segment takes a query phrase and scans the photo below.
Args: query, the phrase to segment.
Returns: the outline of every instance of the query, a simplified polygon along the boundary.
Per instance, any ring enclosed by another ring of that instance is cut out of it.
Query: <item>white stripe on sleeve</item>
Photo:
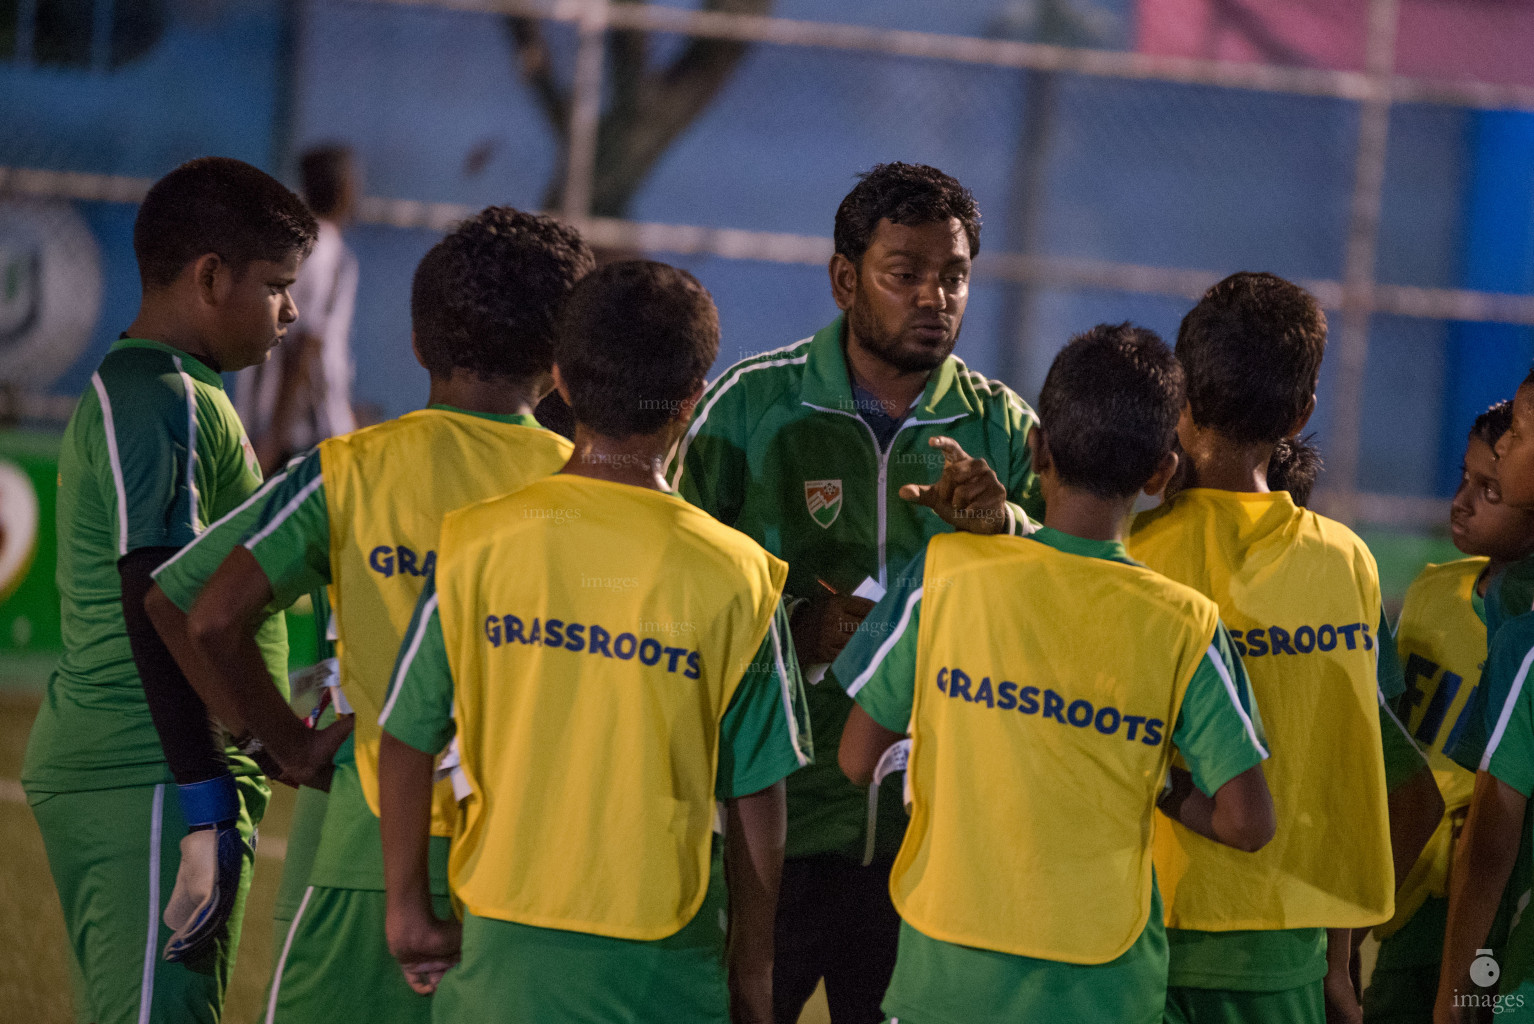
[[[705,405],[697,412],[693,421],[680,443],[675,455],[676,469],[670,482],[673,489],[679,487],[686,455],[692,440],[700,430],[714,406],[725,393],[736,384],[743,375],[755,370],[807,362],[807,353],[799,356],[781,358],[745,365],[738,365]],[[794,350],[814,340],[812,336],[777,350],[762,353],[757,357]]]
[[[275,531],[315,493],[323,484],[323,475],[318,475],[305,486],[277,513],[269,523],[245,542],[244,547],[251,551]]]
[[[1504,735],[1517,701],[1534,661],[1534,647],[1525,656],[1515,677],[1479,766],[1480,771],[1488,771],[1491,760]]]
[[[128,518],[125,485],[120,456],[115,434],[115,424],[111,403],[99,372],[92,375],[92,384],[97,393],[103,416],[103,421],[117,502],[117,511],[119,531],[119,556],[127,555],[128,529]]]
[[[199,533],[200,495],[196,484],[194,467],[197,459],[197,421],[195,391],[192,378],[184,369],[180,356],[173,356],[173,363],[183,382],[187,404],[188,428],[186,480],[190,506],[189,524],[194,536]]]
[[[1271,756],[1258,737],[1251,718],[1241,701],[1232,677],[1216,646],[1211,644],[1205,655],[1213,664],[1235,709],[1239,715],[1248,738],[1260,753],[1264,760]]]
[[[183,547],[153,571],[152,576],[157,577],[201,542],[202,536],[212,532],[228,520],[245,511],[252,504],[262,498],[278,484],[286,478],[287,474],[286,470],[265,483],[239,505],[211,524],[206,531],[195,540]]]
[[[433,593],[423,608],[417,627],[401,660],[391,685],[387,701],[380,714],[378,721],[380,726],[384,726],[392,712],[403,686],[403,682],[418,652],[432,617],[436,612],[438,605],[438,595]]]
[[[917,588],[909,595],[895,628],[879,647],[869,665],[849,685],[847,691],[849,697],[854,697],[867,684],[903,634],[908,625],[916,604],[920,601],[925,586]]]

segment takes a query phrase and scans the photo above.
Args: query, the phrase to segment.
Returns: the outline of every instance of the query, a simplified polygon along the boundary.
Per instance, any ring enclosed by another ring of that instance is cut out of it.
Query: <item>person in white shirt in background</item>
[[[358,279],[358,262],[341,235],[352,217],[360,187],[356,163],[350,148],[342,146],[325,146],[308,149],[300,158],[301,191],[319,223],[319,239],[290,291],[300,316],[288,331],[288,338],[266,363],[243,371],[236,380],[235,405],[250,435],[263,471],[268,477],[290,457],[329,437],[353,431],[357,426],[349,395],[353,369],[349,340]]]

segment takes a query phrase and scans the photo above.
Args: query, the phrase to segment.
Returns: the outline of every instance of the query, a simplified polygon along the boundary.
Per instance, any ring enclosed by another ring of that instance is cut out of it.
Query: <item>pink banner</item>
[[[1136,7],[1136,49],[1143,53],[1347,70],[1363,70],[1368,18],[1368,0],[1138,0]],[[1498,84],[1534,85],[1534,0],[1401,0],[1396,53],[1396,73],[1419,77],[1467,79]]]

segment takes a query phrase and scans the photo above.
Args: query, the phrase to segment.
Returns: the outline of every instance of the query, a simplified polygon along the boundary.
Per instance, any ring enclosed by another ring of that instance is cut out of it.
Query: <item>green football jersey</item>
[[[987,460],[1007,492],[1007,525],[1013,533],[1043,508],[1026,438],[1036,421],[1034,412],[1008,387],[970,370],[952,355],[931,373],[925,391],[884,450],[858,411],[844,353],[845,321],[840,317],[809,339],[735,363],[708,388],[670,467],[672,483],[684,497],[790,563],[784,600],[813,597],[824,583],[850,594],[869,576],[886,587],[932,535],[951,530],[933,511],[898,497],[904,483],[932,484],[940,477],[944,458],[927,441],[942,434],[954,438],[969,455]],[[789,777],[789,858],[832,852],[863,858],[867,823],[867,791],[848,782],[831,755]],[[852,702],[832,677],[806,687],[817,749],[835,752]],[[880,854],[893,856],[905,824],[897,792],[882,802],[876,842]]]
[[[1491,642],[1481,683],[1490,701],[1486,720],[1490,735],[1478,767],[1526,797],[1534,797],[1534,688],[1528,681],[1534,662],[1534,614],[1525,613],[1504,620]],[[1521,853],[1504,892],[1502,914],[1513,907],[1506,946],[1496,954],[1501,968],[1500,991],[1505,1000],[1519,996],[1516,1006],[1526,1011],[1534,1009],[1534,922],[1526,913],[1534,880],[1524,856],[1534,825],[1526,814]]]
[[[64,651],[32,730],[21,778],[30,793],[54,793],[156,784],[172,781],[134,663],[123,616],[119,559],[138,548],[184,546],[213,521],[232,511],[261,487],[261,471],[217,372],[191,355],[158,342],[127,338],[112,345],[66,427],[59,468],[57,582],[61,597]],[[287,693],[285,621],[277,614],[263,625],[257,637],[276,684]],[[255,774],[254,764],[231,753],[236,774]]]

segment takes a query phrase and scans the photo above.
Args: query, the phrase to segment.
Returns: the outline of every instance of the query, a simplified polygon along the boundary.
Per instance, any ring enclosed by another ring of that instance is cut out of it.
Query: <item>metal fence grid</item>
[[[1127,87],[1182,86],[1203,90],[1216,110],[1224,95],[1251,94],[1315,98],[1328,110],[1342,104],[1352,149],[1347,175],[1345,223],[1333,273],[1300,280],[1334,314],[1327,475],[1317,505],[1343,520],[1423,527],[1444,517],[1441,500],[1397,496],[1369,486],[1362,468],[1365,377],[1369,367],[1371,326],[1384,317],[1534,325],[1534,296],[1387,282],[1378,278],[1381,214],[1393,114],[1404,107],[1534,111],[1534,88],[1472,81],[1414,78],[1394,73],[1399,0],[1369,0],[1365,62],[1362,70],[1333,70],[1154,56],[1132,52],[1042,44],[608,0],[339,0],[360,8],[414,8],[520,16],[563,36],[575,54],[566,108],[557,111],[564,131],[560,213],[602,248],[822,267],[831,254],[830,237],[688,223],[660,223],[593,215],[599,124],[609,83],[605,57],[612,32],[637,32],[684,40],[717,40],[875,58],[939,62],[962,68],[1054,73],[1073,83],[1118,83]],[[1114,261],[1043,251],[1013,236],[1011,251],[983,251],[975,268],[980,279],[1058,290],[1092,290],[1190,300],[1222,275],[1203,267]],[[0,194],[119,203],[136,203],[151,184],[150,179],[0,165]],[[372,195],[362,202],[363,223],[439,231],[474,211],[466,205]],[[85,61],[103,66],[113,58],[113,3],[98,0]],[[17,53],[30,44],[39,0],[20,0],[14,34]],[[36,398],[25,410],[57,413],[60,403]]]

